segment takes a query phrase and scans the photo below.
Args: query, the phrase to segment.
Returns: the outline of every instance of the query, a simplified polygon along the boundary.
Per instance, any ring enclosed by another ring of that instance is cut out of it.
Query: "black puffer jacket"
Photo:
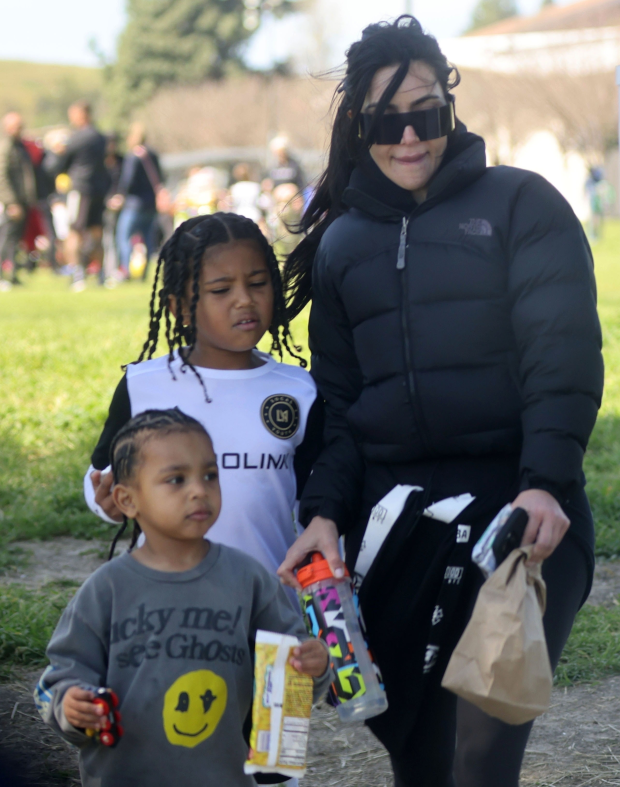
[[[304,492],[300,520],[306,525],[316,513],[334,519],[343,532],[349,529],[359,494],[364,462],[401,463],[436,457],[521,453],[521,489],[543,488],[561,501],[583,482],[582,460],[602,396],[603,366],[592,257],[580,223],[563,197],[542,176],[505,166],[486,168],[484,140],[461,129],[421,205],[383,175],[370,158],[355,170],[343,198],[349,209],[326,230],[314,263],[310,340],[312,373],[326,402],[326,445]]]

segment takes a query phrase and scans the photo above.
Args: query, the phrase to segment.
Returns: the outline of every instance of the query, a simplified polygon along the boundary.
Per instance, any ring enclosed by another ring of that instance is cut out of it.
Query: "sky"
[[[100,48],[108,55],[114,54],[116,37],[123,27],[125,20],[125,0],[0,0],[0,60],[23,60],[50,63],[60,63],[93,66],[98,65],[97,57],[89,50],[89,41],[95,37]]]
[[[116,39],[125,22],[125,0],[0,0],[0,60],[21,60],[94,66],[98,64],[97,58],[88,43],[94,39],[98,49],[111,59],[114,55]],[[368,23],[397,16],[409,7],[428,31],[439,38],[457,36],[466,27],[476,0],[354,0],[316,0],[325,11],[311,20],[295,15],[280,23],[267,19],[249,47],[249,60],[257,67],[268,66],[275,51],[276,59],[284,59],[291,50],[298,50],[302,43],[319,39],[328,41],[322,52],[323,59],[329,60],[323,65],[335,65],[342,61],[344,51]],[[519,0],[518,4],[521,14],[533,14],[540,5],[540,0]],[[558,0],[563,5],[571,0]]]

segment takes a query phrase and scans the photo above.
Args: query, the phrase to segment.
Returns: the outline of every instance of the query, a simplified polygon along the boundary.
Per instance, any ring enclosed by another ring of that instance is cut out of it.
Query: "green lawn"
[[[82,499],[82,477],[105,417],[113,389],[123,373],[119,366],[136,358],[146,335],[149,286],[136,281],[111,291],[100,289],[91,281],[86,293],[69,293],[68,282],[44,271],[26,279],[26,286],[0,295],[0,505],[0,566],[18,563],[22,556],[10,550],[10,543],[18,539],[49,538],[60,535],[111,537],[111,529],[87,511]],[[604,557],[620,556],[620,476],[616,470],[620,462],[620,221],[608,225],[605,239],[594,247],[607,370],[606,392],[603,407],[586,459],[589,492],[597,525],[597,553]],[[51,594],[15,590],[0,593],[0,617],[13,623],[0,625],[0,661],[31,661],[41,657],[43,644],[66,592],[57,589]],[[611,671],[620,673],[620,611],[586,609],[580,616],[559,673],[559,680],[564,683],[600,676]],[[305,344],[307,333],[304,319],[299,319],[293,329],[296,341]],[[30,637],[34,630],[46,632],[44,636]],[[23,617],[23,627],[14,623]]]
[[[64,534],[84,536],[107,533],[108,529],[83,507],[81,478],[88,465],[88,458],[102,426],[113,390],[122,374],[120,365],[137,357],[147,324],[148,288],[139,282],[110,291],[91,286],[84,293],[70,293],[67,281],[44,271],[26,279],[27,285],[2,294],[0,302],[0,365],[3,371],[0,386],[0,506],[3,513],[3,539],[47,537]]]

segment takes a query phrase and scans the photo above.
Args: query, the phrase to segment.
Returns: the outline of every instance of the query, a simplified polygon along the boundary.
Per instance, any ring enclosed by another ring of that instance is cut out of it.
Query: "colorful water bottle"
[[[342,721],[360,721],[383,713],[389,707],[385,692],[379,681],[378,670],[374,664],[361,630],[349,573],[341,580],[334,578],[328,563],[320,553],[313,553],[310,563],[297,569],[297,578],[302,586],[302,606],[310,633],[324,641],[328,646],[335,678],[331,688],[337,703],[337,710]]]

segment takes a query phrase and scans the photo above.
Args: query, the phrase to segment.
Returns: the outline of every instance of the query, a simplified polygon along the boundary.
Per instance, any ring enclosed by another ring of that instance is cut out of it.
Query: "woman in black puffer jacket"
[[[589,592],[593,568],[593,522],[584,489],[583,457],[602,396],[603,370],[592,258],[581,226],[567,202],[546,180],[530,172],[507,167],[487,168],[484,142],[454,119],[452,89],[459,80],[436,44],[412,17],[403,17],[394,24],[371,25],[350,49],[333,131],[329,163],[302,224],[307,234],[286,264],[293,315],[311,299],[310,336],[313,375],[326,404],[325,446],[303,493],[299,518],[306,527],[279,571],[284,582],[296,586],[292,569],[312,550],[322,550],[337,575],[342,569],[336,538],[345,535],[347,565],[353,570],[372,507],[398,484],[420,486],[391,530],[360,590],[370,641],[384,676],[390,709],[368,723],[391,754],[397,787],[516,787],[531,724],[509,727],[440,688],[442,674],[470,613],[482,575],[470,562],[471,549],[497,511],[509,502],[530,514],[523,544],[534,543],[531,559],[543,563],[548,592],[545,626],[552,665],[556,666],[577,612]],[[420,515],[428,504],[466,492],[476,498],[450,525]]]

